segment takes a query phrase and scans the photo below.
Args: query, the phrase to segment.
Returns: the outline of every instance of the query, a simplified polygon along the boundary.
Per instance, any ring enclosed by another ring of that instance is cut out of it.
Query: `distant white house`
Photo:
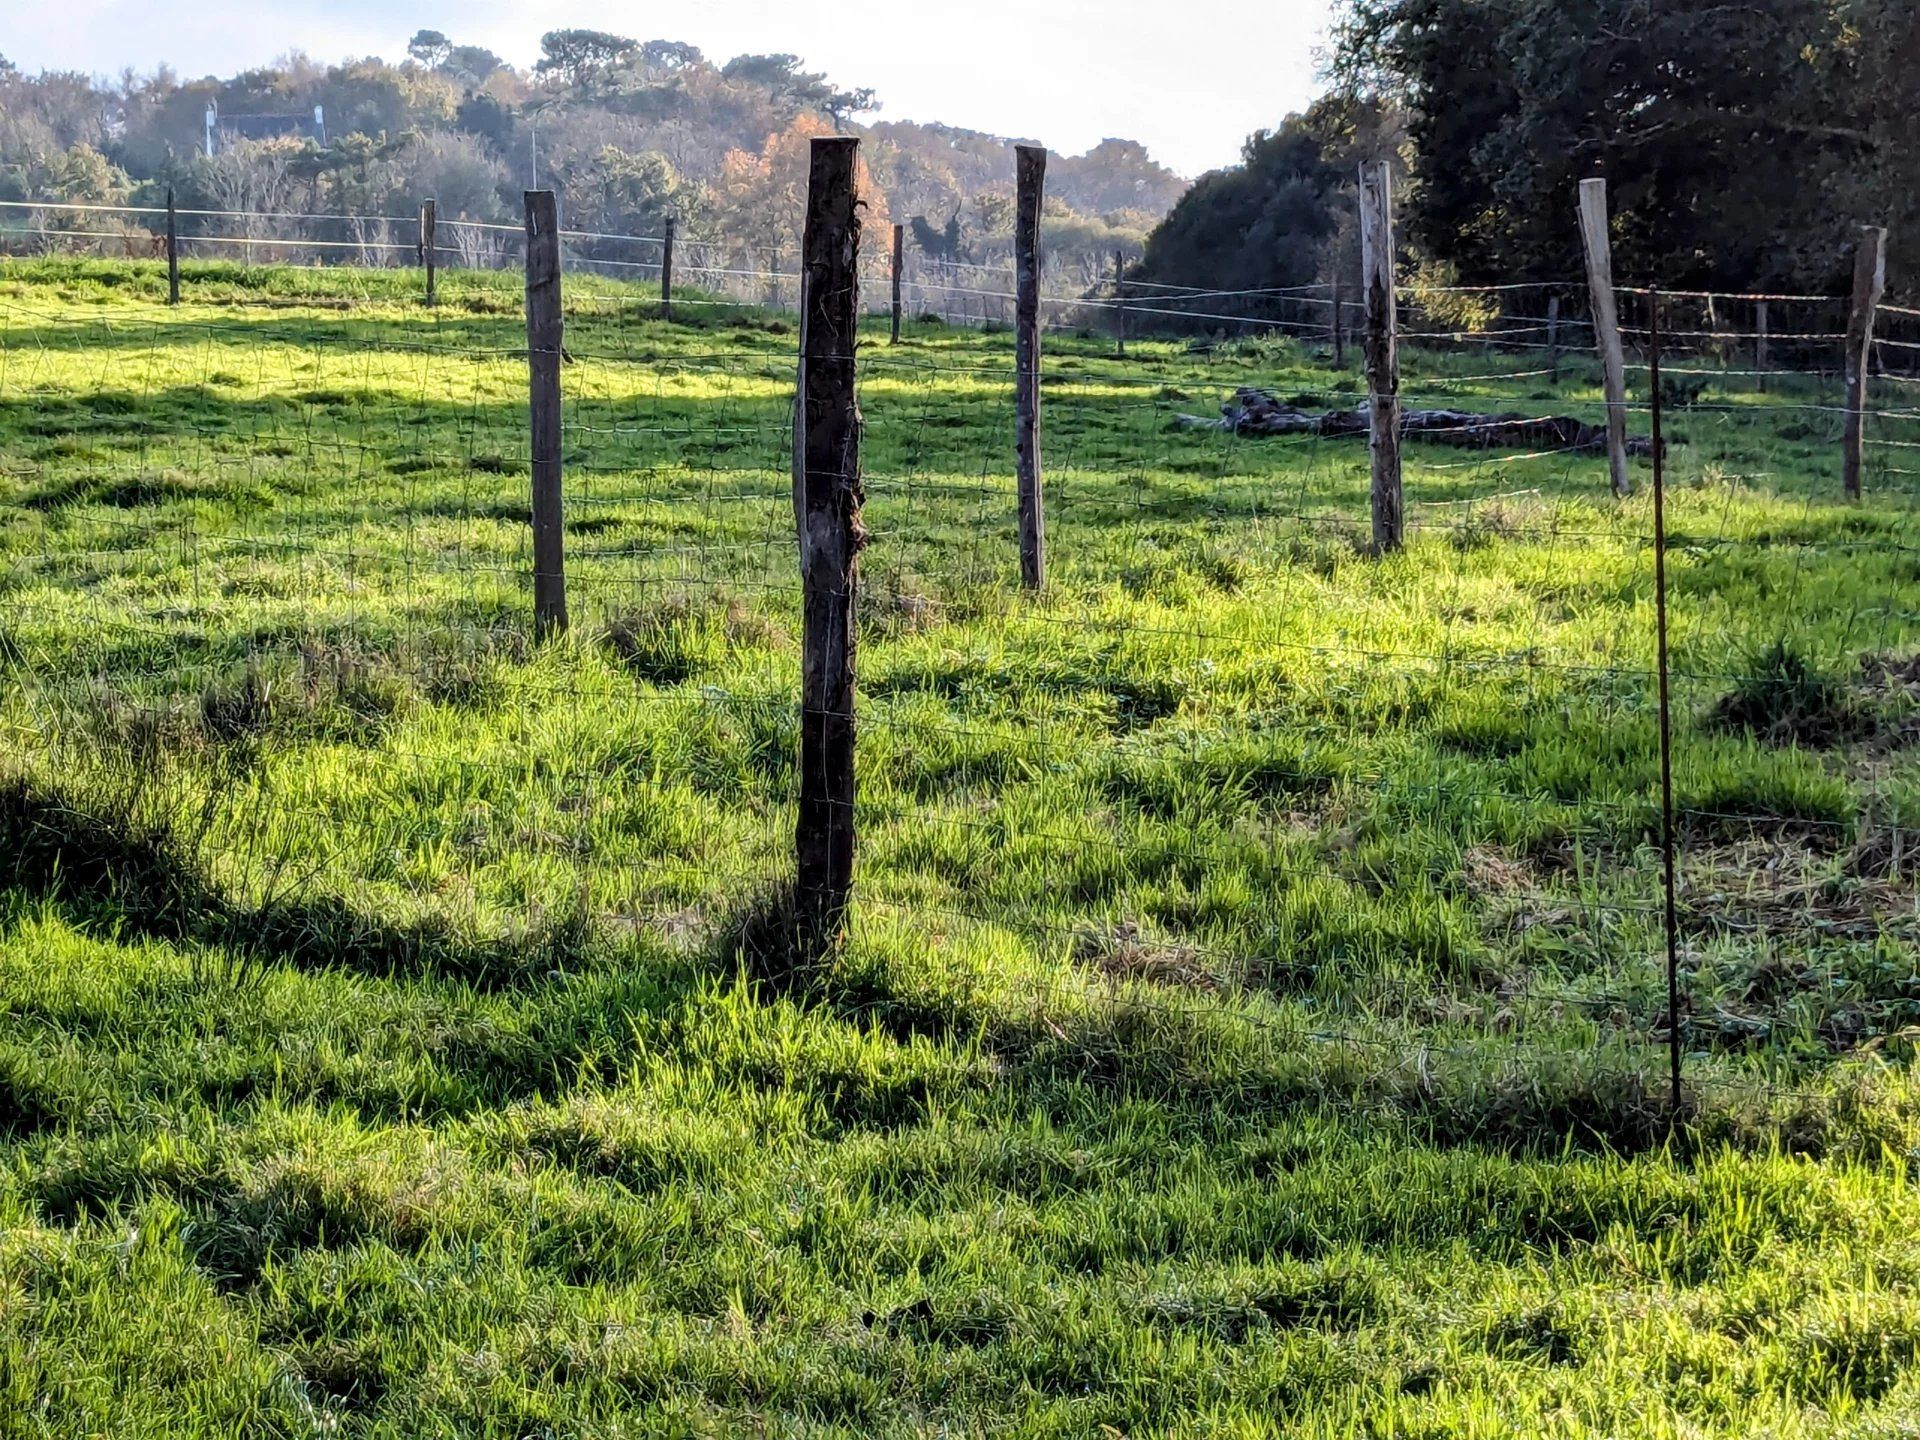
[[[310,115],[296,113],[221,115],[217,101],[209,100],[205,114],[205,155],[210,158],[239,141],[259,141],[283,138],[311,138],[324,147],[327,142],[324,106],[315,105]]]

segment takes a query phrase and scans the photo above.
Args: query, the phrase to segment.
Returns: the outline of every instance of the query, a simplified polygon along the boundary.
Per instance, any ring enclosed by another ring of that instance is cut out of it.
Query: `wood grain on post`
[[[676,232],[676,217],[667,216],[664,223],[661,275],[661,317],[663,321],[671,320],[674,255]]]
[[[176,203],[173,187],[169,186],[167,193],[167,226],[165,240],[168,269],[168,304],[176,307],[180,302],[179,253]]]
[[[560,255],[556,200],[552,191],[525,191],[526,263],[526,320],[530,386],[531,513],[533,536],[533,602],[536,634],[542,638],[566,631],[568,623],[564,571],[564,525],[562,495],[562,432],[561,379],[563,331]]]
[[[1370,404],[1371,498],[1373,545],[1377,555],[1400,549],[1404,540],[1397,316],[1390,170],[1385,162],[1362,165],[1360,175],[1360,221],[1366,325],[1366,367]]]
[[[894,224],[892,236],[891,276],[891,344],[896,345],[900,344],[903,312],[904,241],[905,229],[904,224]]]
[[[795,446],[803,624],[800,796],[796,836],[796,896],[807,943],[817,959],[839,943],[851,901],[855,850],[855,731],[858,556],[864,541],[860,455],[862,420],[856,397],[857,273],[860,228],[854,188],[858,141],[848,136],[812,139],[801,273],[801,344]]]
[[[1015,236],[1016,280],[1016,439],[1021,571],[1025,586],[1038,590],[1045,584],[1045,543],[1040,441],[1040,416],[1039,237],[1047,154],[1043,146],[1017,146],[1017,202]]]
[[[436,239],[437,205],[435,199],[429,198],[423,202],[420,213],[419,230],[419,246],[425,270],[425,290],[426,304],[431,307],[437,304],[436,267]]]
[[[1856,254],[1852,302],[1844,360],[1847,391],[1843,465],[1843,480],[1847,499],[1856,500],[1862,498],[1866,420],[1873,340],[1877,310],[1885,293],[1887,229],[1869,225],[1864,228]]]
[[[1115,333],[1117,358],[1125,359],[1127,322],[1124,282],[1124,256],[1122,250],[1116,249],[1114,255]]]
[[[1588,274],[1598,352],[1603,365],[1611,484],[1616,495],[1624,497],[1633,492],[1628,462],[1625,359],[1613,279],[1606,180],[1595,178],[1582,181],[1579,188],[1579,213]]]

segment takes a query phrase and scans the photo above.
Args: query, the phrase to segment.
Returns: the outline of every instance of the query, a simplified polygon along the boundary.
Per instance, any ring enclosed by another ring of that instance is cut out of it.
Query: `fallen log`
[[[1520,449],[1605,453],[1607,439],[1606,426],[1589,424],[1574,417],[1476,413],[1452,410],[1405,410],[1401,420],[1401,435],[1427,443],[1470,449]],[[1326,438],[1361,438],[1369,434],[1370,419],[1367,407],[1316,412],[1280,402],[1267,391],[1241,387],[1217,419],[1182,414],[1178,420],[1183,427],[1219,430],[1243,436],[1311,435]],[[1653,443],[1646,437],[1629,437],[1628,453],[1650,458]]]

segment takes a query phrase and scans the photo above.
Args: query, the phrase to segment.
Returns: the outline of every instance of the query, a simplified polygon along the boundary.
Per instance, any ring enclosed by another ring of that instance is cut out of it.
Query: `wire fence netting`
[[[857,353],[865,427],[855,936],[833,975],[763,978],[823,986],[849,1010],[977,1028],[1077,1065],[1244,1077],[1280,1092],[1407,1108],[1470,1099],[1492,1127],[1583,1123],[1618,1135],[1663,1125],[1666,1048],[1679,1027],[1690,1107],[1703,1116],[1790,1111],[1848,1056],[1901,1044],[1920,1016],[1914,873],[1920,647],[1914,509],[1920,465],[1920,314],[1891,309],[1878,336],[1864,501],[1841,496],[1846,300],[1795,296],[1665,296],[1663,382],[1650,387],[1644,294],[1624,289],[1636,493],[1611,496],[1603,443],[1503,443],[1512,417],[1606,422],[1580,284],[1405,293],[1403,406],[1461,418],[1408,441],[1405,551],[1370,553],[1366,434],[1248,424],[1250,396],[1313,419],[1366,406],[1359,347],[1325,286],[1286,297],[1299,313],[1248,315],[1244,292],[1092,287],[1052,301],[1042,387],[1048,588],[1022,589],[1015,496],[1011,272],[948,270],[910,286],[904,344],[871,327]],[[418,260],[404,222],[346,217],[249,237],[231,216],[192,243],[315,268],[264,313],[221,296],[91,311],[30,280],[0,294],[0,468],[9,490],[2,638],[11,743],[44,803],[103,808],[180,839],[208,893],[238,917],[346,913],[342,953],[421,949],[484,978],[505,963],[564,964],[564,937],[587,930],[685,949],[740,935],[792,874],[800,630],[792,452],[797,265],[686,246],[674,322],[659,318],[656,238],[569,235],[563,427],[569,636],[535,640],[517,226],[441,239],[479,279],[429,312],[373,275],[382,254]],[[1668,1006],[1653,560],[1668,552],[1680,1008]],[[1664,429],[1665,533],[1651,507],[1651,408]],[[885,308],[887,257],[872,245],[860,283]]]

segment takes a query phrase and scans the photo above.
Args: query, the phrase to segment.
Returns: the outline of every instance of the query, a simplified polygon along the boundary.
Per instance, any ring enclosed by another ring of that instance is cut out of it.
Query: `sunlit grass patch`
[[[9,261],[0,292],[0,723],[0,1431],[58,1434],[1863,1435],[1898,1432],[1915,1408],[1916,861],[1911,497],[1880,487],[1845,506],[1815,381],[1778,381],[1787,409],[1714,383],[1678,415],[1669,470],[1685,1089],[1669,1108],[1650,499],[1607,496],[1604,461],[1409,447],[1407,553],[1369,555],[1365,443],[1264,441],[1178,427],[1245,384],[1350,405],[1358,382],[1288,341],[1212,345],[1047,338],[1048,591],[1018,586],[1009,335],[909,323],[905,345],[862,347],[868,544],[859,599],[860,850],[847,943],[824,958],[791,944],[800,626],[789,447],[794,336],[780,319],[661,324],[647,296],[570,275],[566,421],[570,635],[533,635],[520,277],[446,271],[431,315],[412,275],[190,266],[188,305],[168,311],[159,267]],[[1557,386],[1487,356],[1409,354],[1409,398],[1599,417],[1597,369],[1569,358]]]

